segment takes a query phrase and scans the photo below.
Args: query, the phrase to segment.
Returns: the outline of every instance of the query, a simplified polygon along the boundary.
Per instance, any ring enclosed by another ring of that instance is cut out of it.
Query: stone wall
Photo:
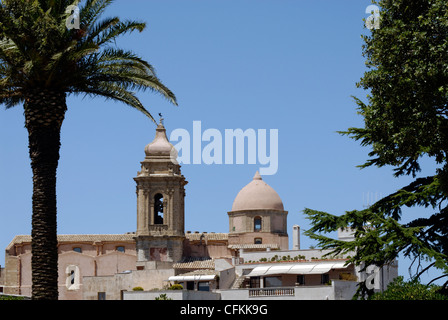
[[[84,277],[83,282],[83,300],[98,300],[98,292],[104,292],[106,295],[106,300],[121,300],[125,291],[132,291],[134,287],[141,287],[145,290],[149,290],[158,288],[162,289],[167,282],[166,281],[170,276],[174,276],[174,269],[160,269],[156,270],[135,270],[110,276]]]
[[[175,300],[220,300],[220,293],[202,291],[180,290],[165,290],[163,291],[138,291],[124,292],[123,299],[126,300],[154,300],[161,295],[165,294],[168,299]]]

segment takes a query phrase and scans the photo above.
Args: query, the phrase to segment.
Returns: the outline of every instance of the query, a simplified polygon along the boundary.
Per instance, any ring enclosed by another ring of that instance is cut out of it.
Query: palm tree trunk
[[[59,159],[60,141],[60,131],[66,110],[66,98],[65,93],[53,92],[45,89],[41,90],[36,89],[28,94],[24,105],[25,123],[29,136],[29,150],[33,175],[32,218],[32,299],[58,300],[58,263],[57,230],[56,181],[56,173]]]

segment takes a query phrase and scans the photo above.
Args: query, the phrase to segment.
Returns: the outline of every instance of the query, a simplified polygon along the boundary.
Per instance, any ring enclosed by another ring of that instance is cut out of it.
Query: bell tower
[[[173,145],[168,141],[165,128],[161,119],[156,131],[154,140],[145,147],[145,158],[141,163],[141,170],[134,179],[136,183],[137,203],[137,225],[136,238],[137,260],[137,269],[156,269],[181,260],[183,252],[183,242],[185,238],[184,229],[184,202],[186,181],[180,170],[180,166],[177,161],[177,152]]]

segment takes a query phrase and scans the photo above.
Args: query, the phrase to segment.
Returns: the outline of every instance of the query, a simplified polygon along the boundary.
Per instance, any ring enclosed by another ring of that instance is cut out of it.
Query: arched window
[[[254,232],[258,232],[261,231],[262,225],[262,221],[261,217],[255,217],[254,220]]]
[[[159,193],[155,195],[154,200],[154,224],[163,224],[163,195]]]
[[[80,287],[80,274],[79,267],[75,265],[68,265],[66,268],[66,286],[68,290],[78,290]]]

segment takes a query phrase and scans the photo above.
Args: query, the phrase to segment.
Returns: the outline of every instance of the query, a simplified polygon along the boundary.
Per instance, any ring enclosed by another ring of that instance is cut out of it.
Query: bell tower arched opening
[[[154,196],[154,224],[164,224],[164,198],[162,194],[159,193]]]

